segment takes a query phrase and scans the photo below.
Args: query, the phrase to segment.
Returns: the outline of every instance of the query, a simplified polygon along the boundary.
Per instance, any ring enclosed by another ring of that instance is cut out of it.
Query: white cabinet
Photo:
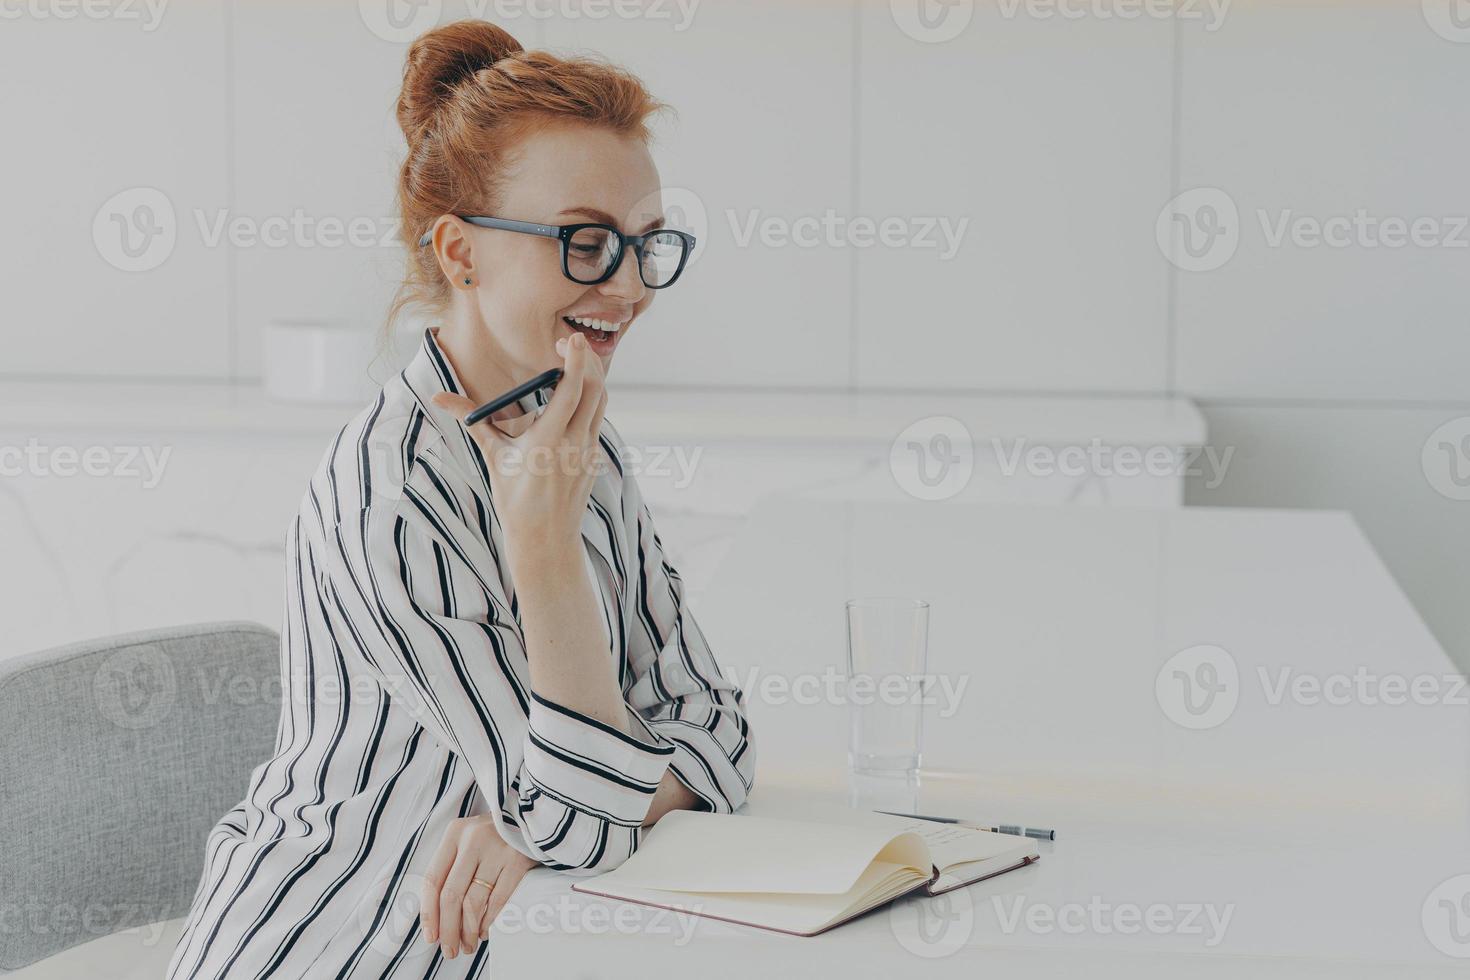
[[[9,385],[0,394],[0,620],[6,626],[0,658],[109,632],[195,621],[240,618],[281,626],[284,534],[328,441],[355,408],[273,404],[253,389],[181,385],[154,387],[107,385],[80,390],[39,383]],[[1052,399],[773,393],[614,387],[607,413],[630,447],[627,460],[657,517],[660,534],[695,603],[756,502],[772,494],[890,499],[937,492],[933,506],[962,501],[1178,505],[1183,499],[1178,474],[1125,474],[1063,466],[1059,453],[1088,446],[1187,449],[1204,442],[1203,421],[1188,401],[1163,399]],[[923,465],[932,478],[947,464],[946,481],[928,487],[918,475]]]

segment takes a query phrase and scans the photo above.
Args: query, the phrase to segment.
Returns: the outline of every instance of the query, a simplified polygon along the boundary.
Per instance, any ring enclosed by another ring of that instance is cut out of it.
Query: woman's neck
[[[484,404],[521,382],[507,371],[505,365],[509,359],[499,350],[491,332],[481,324],[470,324],[464,318],[452,316],[435,329],[439,345],[449,360],[452,368],[465,390],[466,397],[477,404]],[[529,423],[514,417],[518,409],[512,407],[505,413],[498,413],[495,422],[503,430],[513,435],[519,434]],[[509,412],[510,418],[503,417]]]

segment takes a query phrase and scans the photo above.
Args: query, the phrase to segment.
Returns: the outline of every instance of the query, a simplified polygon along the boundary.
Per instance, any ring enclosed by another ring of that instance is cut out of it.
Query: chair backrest
[[[253,623],[235,622],[161,629],[86,642],[0,662],[0,972],[14,970],[70,947],[120,930],[186,915],[202,871],[205,840],[211,825],[244,798],[251,772],[272,755],[282,696],[278,633]]]

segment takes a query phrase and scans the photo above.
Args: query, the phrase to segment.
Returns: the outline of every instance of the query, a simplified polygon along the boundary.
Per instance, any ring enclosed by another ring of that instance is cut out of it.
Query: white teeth
[[[566,318],[578,324],[590,328],[610,332],[617,332],[620,328],[622,324],[591,318],[573,316]]]

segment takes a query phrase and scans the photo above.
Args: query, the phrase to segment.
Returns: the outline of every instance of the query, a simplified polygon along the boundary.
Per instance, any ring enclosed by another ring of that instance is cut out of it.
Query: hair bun
[[[440,105],[451,96],[457,86],[483,68],[490,67],[503,58],[522,52],[523,48],[513,36],[498,26],[482,20],[462,20],[434,28],[417,38],[410,47],[406,57],[401,94],[397,106],[397,118],[406,138],[412,143],[429,128]]]

